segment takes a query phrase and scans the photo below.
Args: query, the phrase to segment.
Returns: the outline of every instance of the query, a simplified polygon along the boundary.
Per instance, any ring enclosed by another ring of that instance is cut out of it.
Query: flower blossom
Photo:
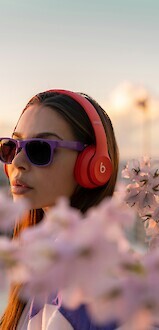
[[[13,202],[13,200],[5,194],[2,192],[0,192],[0,230],[3,232],[12,232],[16,221],[18,221],[25,213],[29,208],[28,202],[25,200],[26,201],[19,200],[15,202]]]
[[[19,238],[19,259],[24,278],[18,272],[13,274],[17,281],[21,280],[24,286],[23,295],[25,299],[34,295],[36,300],[42,302],[43,297],[52,292],[62,291],[63,295],[63,303],[68,307],[75,308],[103,290],[103,287],[107,286],[112,277],[116,277],[117,271],[123,251],[128,251],[130,247],[125,235],[124,228],[131,226],[134,220],[134,213],[127,206],[123,204],[118,196],[111,199],[106,199],[97,207],[91,209],[84,215],[70,207],[67,201],[63,199],[59,200],[56,206],[51,209],[45,216],[42,222],[33,227],[28,228],[22,232]]]
[[[25,299],[32,298],[40,306],[46,301],[46,297],[50,296],[55,297],[60,292],[62,299],[62,304],[68,308],[74,309],[84,303],[93,323],[101,325],[113,320],[126,324],[136,319],[136,326],[142,323],[145,330],[147,325],[152,324],[152,319],[157,317],[157,313],[159,306],[159,290],[158,286],[159,268],[159,253],[156,249],[144,256],[139,253],[133,251],[132,247],[127,239],[126,230],[134,224],[135,218],[133,210],[123,203],[124,195],[121,188],[121,193],[117,193],[111,198],[107,198],[97,206],[92,208],[84,215],[71,207],[66,199],[60,199],[55,206],[46,213],[43,220],[34,227],[30,227],[21,232],[18,238],[12,241],[7,238],[0,241],[0,274],[3,284],[3,269],[11,281],[21,283],[22,287],[21,296]],[[153,221],[157,226],[157,222],[151,219],[149,223]],[[145,319],[139,316],[148,315]],[[158,209],[154,215],[158,216]],[[132,329],[128,325],[127,329]]]
[[[159,165],[157,162],[153,161],[150,158],[144,157],[139,161],[137,160],[129,161],[125,168],[122,172],[122,176],[130,181],[126,188],[127,193],[125,199],[126,203],[130,206],[135,207],[138,212],[140,217],[142,218],[146,216],[151,219],[154,214],[154,210],[158,207],[159,185],[159,168],[158,170]]]

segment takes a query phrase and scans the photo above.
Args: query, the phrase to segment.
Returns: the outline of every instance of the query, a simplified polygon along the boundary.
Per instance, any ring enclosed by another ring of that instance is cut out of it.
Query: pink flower
[[[140,166],[140,162],[137,160],[132,160],[127,163],[125,167],[122,171],[122,177],[128,179],[138,181],[138,178],[140,178],[140,170],[141,172]]]
[[[18,258],[17,254],[18,254],[19,247],[18,242],[10,240],[10,239],[4,236],[3,236],[1,237],[0,238],[0,269],[9,269],[16,265]]]
[[[129,184],[126,188],[126,193],[125,200],[128,205],[132,207],[132,206],[136,205],[136,204],[138,201],[139,194],[140,192],[139,185],[136,183],[132,183],[134,184]]]
[[[4,236],[1,236],[0,239],[0,286],[1,290],[6,290],[6,288],[8,285],[11,279],[10,275],[13,273],[13,272],[15,268],[17,272],[17,267],[19,263],[18,253],[19,251],[19,247],[18,242],[14,241],[12,241],[8,238]]]
[[[130,179],[131,183],[126,187],[126,193],[125,200],[128,205],[136,209],[141,219],[149,221],[148,220],[154,217],[157,222],[158,216],[158,212],[157,210],[158,206],[159,184],[159,177],[158,162],[153,161],[149,158],[142,158],[140,162],[138,161],[129,162],[126,167],[126,168],[123,172],[123,177]]]
[[[107,241],[101,233],[99,233],[93,223],[91,228],[87,220],[87,223],[83,223],[79,230],[75,232],[71,244],[74,251],[73,268],[70,273],[69,282],[67,287],[62,290],[63,296],[63,303],[68,307],[75,308],[95,294],[95,292],[101,291],[101,285],[103,288],[103,283],[108,274],[115,270],[119,261],[119,254],[118,250],[117,245]]]
[[[153,210],[153,207],[156,206],[156,200],[154,194],[152,194],[152,193],[148,191],[143,190],[141,191],[140,192],[138,196],[137,209],[138,207],[139,212],[144,208],[146,208],[147,211],[147,207],[148,208]]]
[[[61,205],[61,203],[46,216],[43,222],[33,228],[29,228],[22,233],[20,237],[20,251],[19,255],[20,261],[26,271],[26,281],[24,281],[25,292],[35,295],[43,295],[52,291],[63,290],[64,301],[68,301],[69,305],[82,303],[81,299],[87,299],[85,297],[92,295],[94,291],[98,291],[105,279],[106,274],[115,270],[119,261],[119,255],[118,246],[121,245],[122,233],[121,227],[124,222],[124,217],[128,216],[127,221],[132,220],[132,214],[127,207],[118,209],[119,202],[107,200],[97,208],[97,211],[94,209],[86,214],[83,219],[81,215],[65,204]],[[62,222],[58,225],[57,219],[60,218]]]
[[[21,218],[24,213],[28,210],[29,206],[27,201],[21,200],[15,202],[9,197],[7,195],[0,192],[0,230],[4,232],[8,231],[7,232],[12,231],[16,221]]]
[[[152,216],[153,220],[157,223],[159,223],[159,206],[157,206],[154,210],[152,214]]]
[[[70,207],[68,199],[62,197],[58,199],[56,205],[47,212],[44,220],[51,224],[54,231],[60,232],[62,230],[66,230],[72,227],[73,228],[82,219],[82,215],[79,210],[76,209],[72,207]]]

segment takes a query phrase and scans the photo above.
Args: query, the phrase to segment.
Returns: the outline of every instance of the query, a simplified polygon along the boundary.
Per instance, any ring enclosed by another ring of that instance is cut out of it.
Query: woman
[[[5,170],[10,182],[11,191],[14,200],[21,198],[27,198],[31,206],[31,210],[27,217],[15,229],[15,237],[26,227],[34,225],[42,220],[44,213],[55,204],[56,200],[59,196],[65,196],[70,199],[70,204],[84,212],[92,206],[96,205],[107,196],[112,196],[116,182],[118,167],[118,150],[112,125],[108,116],[95,100],[86,95],[63,90],[51,90],[40,93],[32,98],[28,103],[22,113],[15,128],[11,139],[1,139],[0,146],[0,158],[5,164]],[[9,302],[1,322],[1,329],[36,329],[94,330],[99,329],[108,330],[112,330],[116,328],[115,324],[107,325],[103,327],[98,327],[93,324],[87,315],[84,306],[75,311],[69,311],[61,306],[56,314],[60,318],[55,321],[51,319],[55,305],[53,301],[49,302],[47,312],[45,305],[43,311],[37,311],[33,303],[31,307],[23,303],[19,298],[18,293],[20,289],[19,286],[14,286],[11,291]],[[45,327],[42,327],[42,313],[45,313]],[[28,314],[32,317],[29,322]],[[57,326],[55,322],[59,322]]]

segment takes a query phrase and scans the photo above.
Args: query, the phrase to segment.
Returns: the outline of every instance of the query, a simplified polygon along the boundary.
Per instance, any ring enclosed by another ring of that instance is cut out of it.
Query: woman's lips
[[[11,191],[12,193],[17,195],[26,194],[28,192],[33,189],[33,188],[29,186],[26,183],[16,180],[12,182],[11,187]]]

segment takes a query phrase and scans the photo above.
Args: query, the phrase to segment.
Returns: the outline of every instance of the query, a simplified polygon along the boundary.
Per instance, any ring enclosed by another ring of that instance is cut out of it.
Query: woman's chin
[[[13,201],[16,202],[22,201],[23,202],[28,204],[29,205],[29,209],[33,209],[33,204],[31,200],[25,196],[21,195],[13,195]]]

